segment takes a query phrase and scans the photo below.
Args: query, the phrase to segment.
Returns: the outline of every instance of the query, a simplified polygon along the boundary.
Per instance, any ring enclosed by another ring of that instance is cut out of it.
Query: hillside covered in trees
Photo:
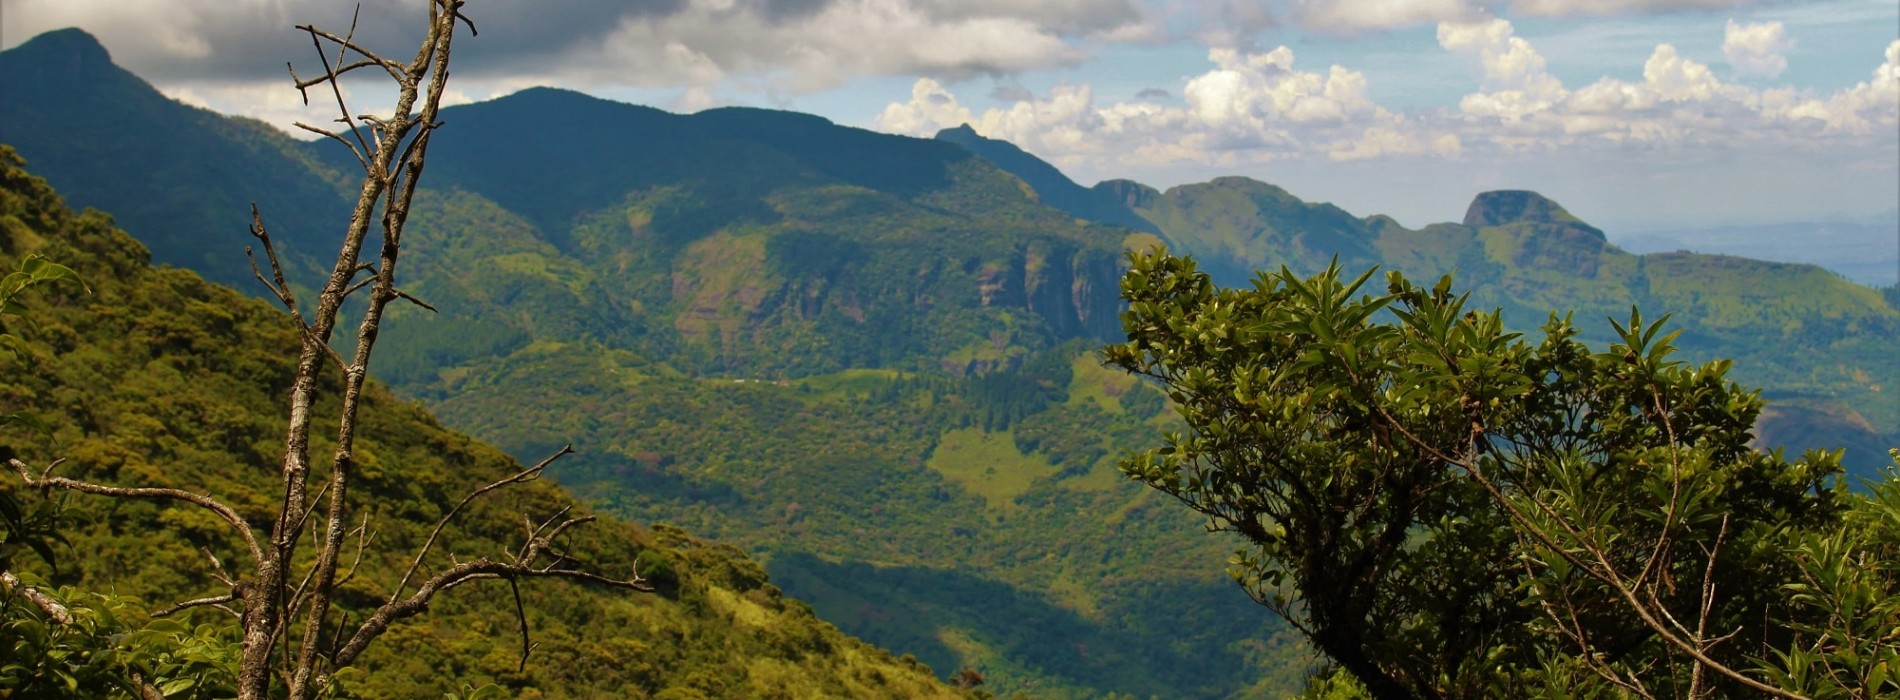
[[[0,410],[34,416],[47,431],[9,424],[0,435],[9,455],[39,467],[64,458],[60,473],[131,486],[172,486],[223,494],[243,508],[263,507],[282,437],[281,397],[295,357],[295,330],[281,312],[183,269],[150,266],[148,250],[97,211],[75,214],[8,149],[0,149],[0,268],[15,269],[28,254],[62,262],[86,283],[45,286],[25,296],[23,321],[10,321],[7,329],[25,341],[0,375]],[[665,526],[647,528],[608,518],[572,545],[575,554],[606,570],[640,570],[657,586],[653,593],[633,593],[556,580],[526,582],[521,588],[536,648],[525,667],[506,585],[470,586],[440,599],[430,614],[399,627],[364,659],[360,679],[342,687],[358,697],[426,697],[492,683],[519,697],[721,697],[956,696],[925,667],[847,637],[770,583],[762,567],[738,550]],[[385,596],[430,526],[467,491],[521,469],[517,461],[472,437],[443,427],[422,407],[372,385],[360,451],[381,555],[365,559],[342,605],[353,610]],[[213,572],[200,547],[229,562],[239,556],[222,525],[192,506],[65,496],[68,520],[57,573],[23,555],[20,569],[69,589],[135,597],[154,609],[206,594]],[[552,484],[540,481],[477,505],[446,533],[442,556],[477,556],[512,545],[524,515],[587,508]],[[229,617],[209,609],[192,613],[191,623],[229,628]],[[26,503],[42,497],[9,480],[4,488]],[[216,698],[217,688],[194,691]]]

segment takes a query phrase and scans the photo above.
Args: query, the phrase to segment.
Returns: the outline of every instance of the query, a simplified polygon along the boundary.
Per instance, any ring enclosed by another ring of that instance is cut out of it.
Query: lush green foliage
[[[12,591],[0,597],[0,696],[31,698],[86,700],[141,697],[140,686],[148,686],[166,697],[184,700],[234,697],[237,649],[227,630],[208,623],[192,628],[171,619],[150,619],[143,603],[135,599],[91,593],[68,587],[46,595],[70,614],[70,621],[56,621]],[[47,591],[38,579],[27,577],[23,583]]]
[[[1112,365],[1163,382],[1190,430],[1122,463],[1123,471],[1208,516],[1212,528],[1240,533],[1248,545],[1234,558],[1234,575],[1257,600],[1290,621],[1370,695],[1383,698],[1499,696],[1543,688],[1576,696],[1641,692],[1672,696],[1753,692],[1737,671],[1773,657],[1764,674],[1808,695],[1884,694],[1892,621],[1900,577],[1880,560],[1891,553],[1893,474],[1871,499],[1856,499],[1838,481],[1839,453],[1812,452],[1795,463],[1748,447],[1763,400],[1727,380],[1727,361],[1691,367],[1672,358],[1674,337],[1633,312],[1605,353],[1591,353],[1565,318],[1552,317],[1535,345],[1508,331],[1500,314],[1468,309],[1469,296],[1452,295],[1449,275],[1428,291],[1392,272],[1385,294],[1361,293],[1372,272],[1347,280],[1336,265],[1309,279],[1287,270],[1258,276],[1250,289],[1220,289],[1190,261],[1164,254],[1136,255],[1123,284],[1128,342],[1105,350]],[[1687,658],[1693,651],[1731,670],[1735,678]]]
[[[10,427],[0,434],[8,450],[34,466],[66,458],[62,471],[114,484],[175,486],[219,493],[248,517],[262,518],[271,503],[272,465],[281,447],[280,401],[294,361],[295,331],[282,313],[181,270],[148,267],[145,250],[100,213],[72,214],[44,184],[7,157],[0,164],[0,262],[14,267],[29,254],[60,260],[93,284],[92,294],[54,288],[26,302],[37,327],[15,358],[0,359],[0,410],[31,412],[45,420],[48,434]],[[763,569],[734,548],[702,542],[672,528],[640,529],[610,521],[593,536],[569,543],[569,554],[611,571],[638,569],[661,586],[656,595],[627,596],[561,582],[522,586],[536,652],[525,667],[507,588],[469,586],[437,600],[429,614],[391,632],[363,659],[364,674],[338,674],[345,691],[366,697],[415,697],[462,691],[467,684],[497,683],[516,697],[633,696],[701,697],[950,696],[928,671],[844,636],[768,583]],[[365,488],[382,507],[371,520],[380,547],[368,554],[338,603],[351,611],[381,600],[435,520],[466,491],[520,469],[517,463],[492,448],[441,427],[420,407],[372,387],[357,452]],[[212,569],[198,547],[230,561],[236,554],[221,525],[195,509],[156,503],[78,499],[64,533],[85,556],[66,558],[56,581],[153,602],[202,596]],[[194,609],[185,629],[144,623],[120,601],[67,590],[67,599],[82,604],[95,624],[22,638],[35,659],[56,648],[110,653],[124,634],[162,634],[206,644],[230,642],[221,612]],[[522,515],[585,510],[552,484],[540,483],[470,507],[424,570],[440,567],[450,555],[492,551],[516,540]],[[173,657],[115,660],[118,666],[200,662],[176,645]],[[334,411],[333,397],[318,410]]]

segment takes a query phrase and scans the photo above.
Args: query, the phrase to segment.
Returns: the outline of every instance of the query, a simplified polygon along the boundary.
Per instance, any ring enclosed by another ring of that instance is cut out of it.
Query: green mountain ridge
[[[443,110],[461,136],[431,151],[433,194],[493,208],[492,224],[513,227],[510,240],[547,244],[538,250],[484,251],[485,260],[456,260],[415,286],[425,297],[470,302],[471,317],[507,317],[488,291],[462,289],[465,280],[520,279],[521,294],[548,295],[600,322],[565,324],[559,335],[592,338],[660,357],[688,371],[779,378],[868,366],[980,373],[1021,359],[959,339],[1004,337],[1010,346],[1032,349],[1075,337],[1108,338],[1118,329],[1114,297],[1122,231],[1084,224],[1037,204],[1015,179],[947,144],[838,127],[816,117],[764,110],[723,108],[685,117],[541,87],[494,101]],[[454,265],[502,263],[511,270],[460,270]],[[418,234],[433,237],[461,232],[430,224]]]
[[[11,150],[0,148],[0,264],[13,269],[26,254],[41,254],[76,269],[91,289],[53,289],[28,301],[25,351],[0,373],[0,410],[28,412],[51,426],[49,437],[11,426],[0,433],[5,450],[37,465],[69,458],[63,473],[119,485],[180,487],[218,495],[255,521],[264,518],[275,482],[268,466],[282,448],[282,401],[298,346],[291,321],[281,312],[180,269],[149,266],[150,253],[101,213],[72,214],[45,182],[22,171]],[[638,595],[547,579],[522,585],[537,652],[522,670],[509,595],[495,586],[471,586],[437,599],[429,614],[398,626],[363,658],[368,677],[346,687],[360,697],[429,697],[492,681],[518,697],[956,697],[926,669],[844,635],[771,585],[761,567],[734,548],[697,539],[674,527],[640,528],[606,517],[570,553],[610,572],[641,566],[659,592]],[[357,610],[382,598],[439,516],[462,494],[521,468],[518,462],[463,434],[443,428],[423,409],[372,383],[357,451],[365,489],[373,495],[377,546],[338,603]],[[212,575],[196,548],[203,545],[228,562],[243,559],[218,522],[190,506],[76,496],[67,502],[79,516],[61,581],[160,604],[202,596]],[[586,508],[552,485],[538,482],[479,503],[446,532],[445,551],[466,554],[511,546],[522,514]],[[201,609],[195,623],[225,624],[214,611]],[[450,554],[438,553],[425,569],[442,566]]]
[[[1383,266],[1423,280],[1454,272],[1479,308],[1503,308],[1507,322],[1519,329],[1537,328],[1551,311],[1575,312],[1579,318],[1625,318],[1632,304],[1652,313],[1671,313],[1684,332],[1678,344],[1692,362],[1721,357],[1736,360],[1739,380],[1762,388],[1774,402],[1757,427],[1759,444],[1794,449],[1847,447],[1849,466],[1866,471],[1885,465],[1885,449],[1900,443],[1900,353],[1900,309],[1876,291],[1814,266],[1689,253],[1629,254],[1609,243],[1604,233],[1535,191],[1499,190],[1475,195],[1462,223],[1433,224],[1414,231],[1385,216],[1357,217],[1332,205],[1309,203],[1276,186],[1240,176],[1158,190],[1130,181],[1107,181],[1096,186],[1156,225],[1169,245],[1196,257],[1217,282],[1231,286],[1248,284],[1253,271],[1287,265],[1300,274],[1314,274],[1336,257],[1349,269]]]
[[[297,271],[316,270],[314,254],[333,249],[350,211],[343,194],[314,177],[297,141],[256,120],[232,118],[170,100],[135,75],[117,66],[96,39],[77,28],[44,33],[0,54],[0,143],[33,145],[23,151],[36,170],[77,207],[110,208],[118,222],[141,235],[157,262],[189,267],[218,282],[246,290],[256,288],[243,249],[249,243],[250,203],[256,202],[283,243],[279,250]]]
[[[1012,143],[979,135],[968,124],[939,131],[933,139],[955,144],[995,164],[1000,168],[1017,176],[1036,192],[1042,202],[1081,218],[1158,235],[1159,230],[1150,222],[1136,214],[1112,192],[1081,187],[1051,165],[1023,151]]]

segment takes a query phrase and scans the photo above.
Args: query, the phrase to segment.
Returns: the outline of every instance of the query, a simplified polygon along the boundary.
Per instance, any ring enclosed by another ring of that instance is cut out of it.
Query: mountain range
[[[1232,543],[1204,535],[1193,517],[1116,474],[1114,457],[1176,425],[1159,390],[1100,367],[1091,349],[1118,336],[1120,251],[1158,245],[1195,255],[1222,284],[1247,284],[1253,269],[1385,266],[1417,279],[1455,272],[1479,305],[1503,308],[1510,324],[1532,330],[1552,311],[1574,309],[1587,338],[1602,338],[1631,305],[1673,314],[1688,358],[1736,357],[1736,375],[1776,400],[1758,430],[1765,445],[1850,447],[1849,461],[1868,466],[1900,439],[1900,313],[1889,295],[1810,266],[1684,253],[1632,255],[1536,192],[1481,193],[1463,221],[1408,230],[1386,216],[1361,217],[1243,177],[1160,190],[1124,180],[1083,187],[1020,148],[958,128],[920,140],[843,127],[806,114],[727,108],[686,116],[541,88],[446,110],[406,241],[407,289],[441,311],[392,314],[374,375],[442,420],[524,458],[571,440],[582,451],[555,474],[582,501],[635,521],[667,521],[757,555],[776,584],[848,633],[946,672],[974,666],[1002,693],[1031,689],[1038,696],[1274,697],[1297,688],[1311,657],[1219,570]],[[0,54],[0,136],[75,204],[105,209],[164,262],[256,294],[242,251],[253,198],[305,272],[339,229],[353,160],[331,144],[298,142],[262,124],[177,105],[116,65],[92,37],[67,29]]]

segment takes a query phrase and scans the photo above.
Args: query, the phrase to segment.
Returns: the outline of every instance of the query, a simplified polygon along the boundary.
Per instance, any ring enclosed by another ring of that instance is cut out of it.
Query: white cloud
[[[1551,17],[1649,14],[1744,7],[1767,4],[1767,0],[1286,0],[1283,4],[1255,1],[1262,8],[1285,4],[1291,22],[1303,28],[1339,34],[1358,34],[1440,22],[1470,22],[1496,14]]]
[[[935,80],[928,78],[919,78],[913,86],[911,100],[903,103],[890,103],[876,120],[879,128],[895,133],[925,136],[932,134],[937,130],[957,126],[973,121],[970,111],[958,103],[957,98]]]
[[[1731,19],[1727,24],[1722,49],[1725,58],[1734,69],[1743,74],[1772,78],[1780,75],[1787,69],[1788,61],[1782,53],[1794,47],[1794,43],[1786,37],[1783,24],[1779,21],[1750,24],[1740,24]]]
[[[1283,46],[1257,53],[1219,47],[1208,52],[1212,69],[1185,80],[1178,105],[1147,99],[1098,107],[1089,85],[1058,86],[1042,99],[1026,100],[975,115],[935,80],[918,79],[908,102],[890,104],[876,121],[877,129],[924,136],[940,129],[968,122],[983,135],[1009,140],[1060,165],[1110,162],[1123,166],[1181,163],[1243,164],[1316,153],[1343,160],[1406,155],[1455,155],[1462,149],[1458,136],[1427,133],[1423,124],[1376,107],[1368,97],[1365,74],[1334,65],[1322,73],[1296,69],[1292,49]]]
[[[1104,37],[1133,41],[1157,32],[1136,0],[777,0],[498,0],[471,5],[470,14],[485,31],[477,41],[458,42],[456,64],[464,79],[532,80],[578,87],[694,87],[725,81],[749,82],[795,93],[832,87],[857,77],[919,74],[945,78],[1003,74],[1074,64],[1086,56],[1086,46]],[[307,40],[291,25],[310,22],[340,30],[350,22],[351,4],[264,0],[6,0],[8,38],[15,40],[53,29],[76,25],[100,37],[118,62],[155,83],[227,81],[245,83],[281,76],[284,61],[311,62]],[[412,45],[423,4],[414,0],[364,0],[358,37],[369,46],[403,55]]]
[[[1548,72],[1545,59],[1523,38],[1515,36],[1510,22],[1496,18],[1484,21],[1469,23],[1444,22],[1439,25],[1437,33],[1439,45],[1452,52],[1477,55],[1481,63],[1489,90],[1464,96],[1460,106],[1468,114],[1496,117],[1513,122],[1550,109],[1556,103],[1566,98],[1567,94],[1560,81]]]
[[[1763,0],[1512,0],[1509,5],[1513,13],[1529,16],[1605,15],[1635,13],[1656,13],[1687,10],[1709,10],[1765,4]]]
[[[1766,91],[1757,99],[1765,117],[1794,124],[1817,123],[1823,126],[1824,132],[1854,134],[1884,133],[1891,136],[1900,125],[1900,39],[1888,44],[1884,54],[1885,61],[1873,71],[1872,78],[1826,98],[1801,98],[1791,91]]]
[[[1472,61],[1482,73],[1477,90],[1461,98],[1456,109],[1391,110],[1370,100],[1366,74],[1337,64],[1322,72],[1299,69],[1288,46],[1255,53],[1221,47],[1208,52],[1209,70],[1184,78],[1176,99],[1150,97],[1107,105],[1096,105],[1089,85],[1065,85],[1042,96],[975,114],[936,80],[918,80],[909,101],[890,104],[876,122],[878,129],[920,135],[967,122],[985,136],[1006,139],[1057,164],[1095,175],[1188,164],[1204,169],[1233,169],[1284,161],[1464,160],[1526,154],[1606,155],[1637,147],[1650,153],[1677,150],[1746,151],[1776,148],[1829,149],[1833,152],[1891,153],[1900,137],[1900,40],[1890,44],[1870,80],[1826,96],[1783,87],[1762,89],[1722,81],[1709,66],[1684,55],[1669,43],[1657,44],[1642,63],[1641,80],[1605,78],[1572,90],[1552,73],[1544,56],[1505,19],[1440,23],[1436,36],[1443,49]]]
[[[1293,17],[1301,26],[1338,33],[1352,34],[1434,22],[1472,18],[1479,10],[1470,0],[1293,0]]]

